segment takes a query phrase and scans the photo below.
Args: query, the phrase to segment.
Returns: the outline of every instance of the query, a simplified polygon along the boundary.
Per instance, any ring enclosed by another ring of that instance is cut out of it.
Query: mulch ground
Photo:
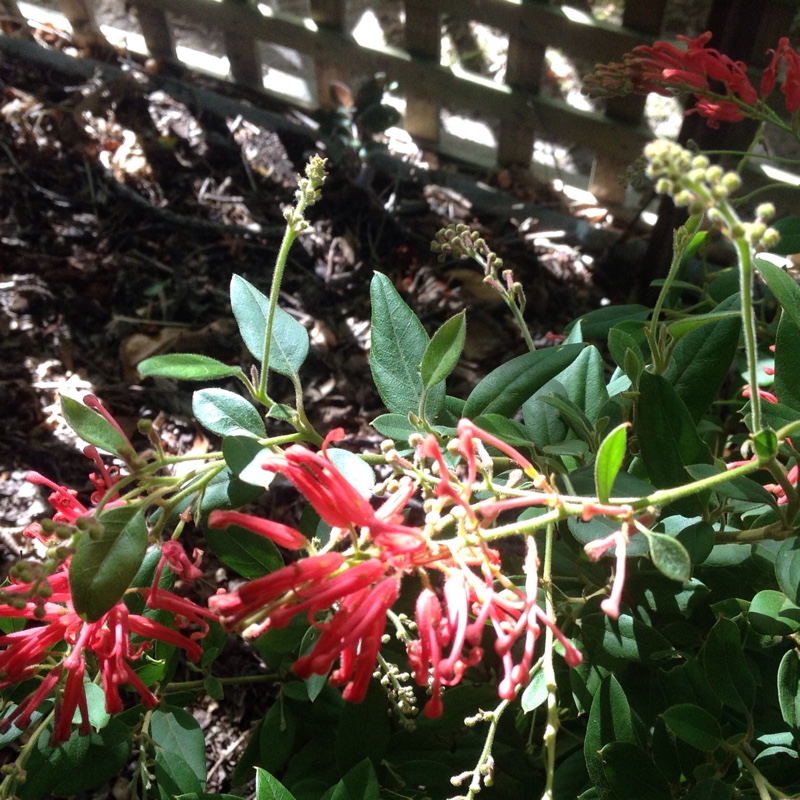
[[[96,393],[131,432],[141,416],[155,419],[169,450],[178,453],[217,447],[191,419],[191,386],[137,378],[136,363],[153,354],[191,351],[247,366],[250,358],[237,335],[228,300],[230,275],[239,273],[267,293],[283,227],[282,209],[290,202],[306,158],[321,147],[315,136],[260,127],[248,120],[179,102],[163,89],[163,77],[126,56],[116,79],[83,78],[0,53],[0,533],[6,558],[23,546],[22,528],[47,512],[46,498],[23,480],[30,468],[81,491],[88,490],[87,465],[60,415],[58,395]],[[464,221],[481,230],[527,290],[530,329],[540,341],[579,314],[597,306],[610,287],[598,288],[589,258],[575,240],[542,230],[535,217],[519,217],[513,202],[535,200],[549,211],[570,212],[547,188],[510,174],[486,175],[462,165],[440,163],[439,168],[510,189],[508,208],[482,215],[464,194],[425,182],[427,173],[412,166],[433,157],[416,151],[401,170],[387,167],[393,159],[361,162],[355,153],[333,164],[322,201],[309,212],[313,226],[291,253],[280,304],[308,328],[313,346],[302,372],[310,418],[320,432],[342,425],[353,448],[374,449],[378,438],[368,422],[383,411],[369,374],[369,285],[374,269],[388,274],[431,332],[460,308],[468,308],[469,334],[464,357],[449,390],[462,396],[482,375],[525,348],[507,315],[482,283],[480,270],[465,262],[438,264],[428,248],[436,231],[451,221]],[[206,728],[212,772],[207,791],[224,791],[250,723],[268,701],[238,690],[227,692],[224,707],[210,700],[192,710]],[[224,675],[258,668],[248,652],[234,646],[218,663]],[[200,76],[182,76],[192,84],[250,104],[254,97]],[[291,386],[275,383],[273,396],[291,402]],[[292,121],[292,110],[269,107]],[[209,565],[210,579],[226,578]]]

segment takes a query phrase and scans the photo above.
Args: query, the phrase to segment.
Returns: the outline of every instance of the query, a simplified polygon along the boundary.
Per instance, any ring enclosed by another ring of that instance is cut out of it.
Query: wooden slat
[[[539,93],[545,66],[545,55],[546,47],[542,44],[530,41],[512,30],[509,35],[505,83],[513,89],[527,91],[535,95]],[[498,137],[498,146],[497,161],[500,166],[508,167],[521,166],[527,169],[531,164],[536,133],[536,127],[533,120],[517,116],[517,118],[506,118],[501,121]]]
[[[623,204],[627,187],[623,176],[630,165],[630,160],[627,156],[622,156],[613,151],[607,152],[598,152],[594,160],[588,189],[602,201],[613,204]],[[642,42],[657,34],[661,30],[666,9],[666,0],[626,0],[623,12],[623,25],[641,34]],[[636,125],[643,119],[646,100],[645,96],[632,94],[624,97],[610,98],[606,104],[606,114],[610,119]]]
[[[641,126],[612,123],[599,114],[575,110],[563,103],[529,95],[478,77],[459,77],[446,68],[413,58],[407,53],[391,48],[368,48],[357,45],[351,38],[330,30],[311,31],[294,20],[277,14],[266,19],[258,10],[247,7],[225,7],[210,0],[137,0],[147,7],[187,14],[204,23],[225,30],[246,32],[255,37],[296,49],[322,59],[327,58],[345,63],[354,71],[370,73],[384,71],[406,91],[411,89],[433,101],[448,97],[456,98],[458,106],[499,119],[515,115],[521,120],[535,121],[545,136],[549,131],[563,133],[568,131],[570,140],[599,150],[615,150],[632,161],[651,137],[649,131]]]
[[[441,24],[439,14],[437,10],[421,0],[405,0],[405,42],[407,51],[417,59],[430,61],[434,66],[439,64],[441,52]],[[405,120],[406,130],[413,136],[431,142],[437,141],[439,136],[440,114],[440,105],[438,101],[422,95],[410,88],[406,97],[407,102]]]
[[[33,40],[33,33],[27,23],[26,17],[21,13],[16,0],[0,0],[0,9],[6,18],[6,23],[13,21],[16,25],[14,30],[13,35],[26,40]],[[11,25],[3,25],[3,30],[10,30]]]
[[[110,49],[110,45],[103,35],[94,17],[93,10],[90,3],[85,0],[61,0],[61,9],[72,27],[73,37],[77,45],[82,48],[99,50]]]
[[[235,82],[248,88],[263,89],[262,65],[258,50],[258,43],[253,37],[225,31],[223,37],[225,51],[229,61],[231,76]],[[222,0],[228,4],[240,3],[244,0]]]
[[[536,2],[519,4],[508,0],[430,0],[439,12],[476,21],[514,34],[526,41],[560,49],[567,53],[578,54],[587,60],[601,62],[614,60],[637,44],[642,43],[642,37],[637,33],[612,24],[593,19],[587,13],[578,17],[572,12],[570,17],[560,6]]]
[[[134,8],[150,55],[157,60],[167,62],[177,62],[177,57],[173,32],[165,10],[143,4],[137,0],[131,0]]]
[[[319,53],[315,58],[315,67],[318,103],[323,108],[330,108],[335,104],[331,94],[330,87],[333,82],[342,82],[347,84],[352,80],[350,72],[341,61]],[[310,0],[310,10],[312,19],[320,28],[344,36],[345,26],[345,7],[344,0]]]

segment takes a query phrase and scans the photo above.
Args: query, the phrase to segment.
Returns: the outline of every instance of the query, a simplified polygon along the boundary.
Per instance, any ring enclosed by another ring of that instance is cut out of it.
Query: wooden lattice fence
[[[276,12],[248,0],[130,0],[132,28],[140,29],[151,56],[164,61],[178,61],[171,15],[176,14],[222,33],[233,80],[250,88],[264,89],[258,42],[282,45],[310,56],[314,60],[320,106],[330,103],[328,87],[331,80],[349,81],[355,75],[369,75],[383,70],[406,97],[405,125],[410,134],[435,145],[439,140],[442,108],[481,115],[498,121],[497,165],[530,164],[535,140],[558,134],[559,139],[590,148],[595,155],[589,190],[608,201],[620,201],[622,194],[618,178],[652,135],[643,119],[644,97],[633,97],[610,101],[604,113],[582,111],[541,95],[546,47],[558,47],[569,57],[592,63],[617,59],[625,52],[660,33],[668,0],[625,0],[621,26],[611,25],[568,6],[537,0],[404,0],[405,49],[361,45],[345,30],[346,0],[309,0],[311,21]],[[506,33],[509,39],[503,84],[440,65],[443,16],[480,22]],[[95,49],[106,43],[88,0],[59,0],[78,45]],[[761,18],[783,19],[782,0],[759,0]],[[0,0],[8,17],[21,17],[16,0]],[[741,6],[741,0],[713,0],[713,8]],[[21,24],[17,35],[25,35],[27,27]]]

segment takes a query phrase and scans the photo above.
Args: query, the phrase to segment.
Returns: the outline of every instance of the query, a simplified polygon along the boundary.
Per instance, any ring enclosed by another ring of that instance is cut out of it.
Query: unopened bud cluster
[[[326,160],[317,155],[311,158],[306,166],[305,177],[299,178],[298,187],[295,193],[297,205],[287,207],[284,211],[284,217],[297,234],[308,229],[309,224],[303,217],[305,209],[319,201],[321,197],[321,189],[327,176],[325,169]]]
[[[502,268],[503,262],[489,247],[482,237],[463,223],[446,226],[437,232],[431,246],[432,252],[439,253],[438,262],[444,262],[448,257],[455,258],[470,258],[479,261],[484,267],[487,273],[493,273]]]
[[[655,183],[656,191],[660,194],[666,194],[672,197],[676,205],[687,207],[692,214],[698,214],[714,206],[716,202],[725,200],[741,186],[741,179],[738,173],[724,170],[719,165],[711,164],[706,156],[694,154],[674,142],[663,140],[656,140],[645,147],[644,154],[648,162],[645,172]]]

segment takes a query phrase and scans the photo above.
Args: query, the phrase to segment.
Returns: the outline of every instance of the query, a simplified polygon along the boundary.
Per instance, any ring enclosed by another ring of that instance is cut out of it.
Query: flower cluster
[[[692,110],[707,119],[710,126],[717,127],[721,121],[734,122],[749,117],[758,117],[757,105],[773,92],[783,63],[786,73],[780,88],[785,98],[786,109],[792,114],[800,108],[800,56],[790,47],[787,37],[780,40],[764,73],[757,92],[747,74],[747,65],[707,46],[713,34],[706,32],[693,39],[683,36],[676,37],[686,46],[680,47],[665,41],[640,46],[624,56],[622,62],[598,66],[585,82],[585,91],[595,97],[654,92],[663,95],[692,94],[696,102]]]
[[[189,560],[182,546],[176,541],[164,542],[152,587],[128,589],[144,598],[147,609],[169,613],[178,628],[195,627],[189,636],[144,614],[133,613],[122,599],[96,620],[85,620],[75,609],[70,581],[70,563],[74,548],[71,543],[81,536],[103,536],[103,529],[95,508],[81,504],[74,491],[32,471],[26,476],[29,482],[51,488],[49,500],[55,512],[53,519],[30,525],[24,533],[44,545],[46,555],[41,561],[19,562],[10,572],[10,584],[0,589],[0,617],[28,620],[26,627],[0,636],[0,690],[33,679],[39,684],[0,721],[0,732],[13,724],[22,730],[29,725],[33,714],[48,697],[55,696],[56,708],[52,742],[69,740],[76,711],[80,714],[79,732],[86,735],[91,730],[84,683],[90,670],[99,674],[107,712],[116,713],[124,710],[120,688],[127,684],[137,692],[146,708],[153,708],[159,700],[134,670],[136,664],[157,640],[182,648],[193,661],[198,659],[202,652],[196,640],[207,634],[209,612],[161,586],[161,577],[167,564],[176,575],[189,581],[203,573]],[[110,496],[105,509],[121,503],[112,492],[119,478],[117,470],[105,466],[93,446],[84,450],[98,470],[90,476],[95,489],[91,503]]]
[[[334,431],[317,454],[298,444],[266,461],[263,468],[285,474],[333,529],[327,551],[319,552],[296,531],[256,517],[218,510],[209,516],[212,528],[238,524],[293,550],[308,549],[311,554],[228,593],[222,590],[208,603],[228,627],[242,626],[250,638],[287,625],[295,615],[303,612],[320,633],[312,649],[297,660],[292,668],[299,677],[327,673],[338,663],[329,680],[336,685],[345,685],[344,698],[355,702],[363,698],[374,670],[388,612],[398,598],[403,577],[414,572],[424,583],[415,607],[418,638],[406,638],[408,657],[416,682],[429,687],[431,697],[424,710],[429,717],[442,714],[441,688],[459,683],[466,669],[483,658],[482,640],[487,629],[494,629],[494,646],[504,669],[498,693],[509,699],[528,681],[540,626],[549,626],[562,644],[568,665],[580,664],[581,653],[565,638],[538,604],[538,562],[532,538],[528,537],[525,588],[514,585],[502,571],[499,553],[483,541],[482,532],[503,509],[549,503],[552,493],[533,491],[502,500],[472,503],[472,492],[482,468],[477,455],[487,443],[513,459],[538,488],[545,480],[517,450],[463,419],[451,449],[466,462],[466,476],[461,482],[448,464],[433,433],[416,443],[418,464],[430,458],[437,481],[426,503],[427,513],[424,527],[406,525],[402,513],[418,486],[407,476],[395,481],[388,497],[377,510],[347,480],[327,456],[327,444],[342,434]],[[451,525],[458,529],[454,539],[441,539],[442,531]]]

